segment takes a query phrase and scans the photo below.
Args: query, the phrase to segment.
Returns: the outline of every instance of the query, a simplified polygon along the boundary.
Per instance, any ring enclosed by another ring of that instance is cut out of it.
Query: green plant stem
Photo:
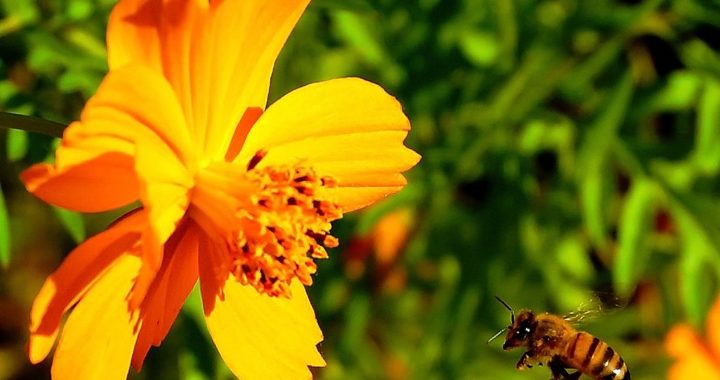
[[[26,115],[22,115],[4,112],[0,112],[0,128],[17,129],[23,130],[29,132],[38,133],[61,138],[66,125],[60,123]]]

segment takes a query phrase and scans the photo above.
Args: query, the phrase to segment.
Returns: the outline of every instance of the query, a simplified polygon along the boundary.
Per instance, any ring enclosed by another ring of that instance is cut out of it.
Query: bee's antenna
[[[514,323],[515,319],[515,315],[513,310],[507,303],[497,296],[495,296],[496,299],[508,309],[511,313],[511,323],[515,324]]]
[[[488,344],[493,340],[495,339],[502,334],[507,330],[507,328],[503,328],[503,329],[499,331],[486,342],[486,344]]]

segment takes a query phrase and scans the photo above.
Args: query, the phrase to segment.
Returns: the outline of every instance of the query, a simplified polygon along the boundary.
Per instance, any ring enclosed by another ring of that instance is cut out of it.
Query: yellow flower
[[[718,297],[706,320],[706,340],[699,336],[692,327],[686,324],[680,324],[673,327],[667,335],[665,342],[666,350],[670,356],[676,359],[668,373],[668,380],[720,379],[720,297]]]
[[[311,284],[317,258],[327,257],[325,248],[338,245],[329,232],[332,220],[400,190],[406,184],[402,172],[417,164],[419,156],[402,145],[410,127],[399,103],[378,86],[356,78],[332,80],[296,89],[265,110],[271,73],[277,54],[310,0],[121,0],[112,12],[108,29],[109,73],[79,119],[66,129],[54,165],[36,164],[21,175],[28,190],[51,204],[88,213],[113,209],[139,200],[143,205],[75,249],[45,283],[33,305],[30,330],[29,358],[36,363],[45,359],[54,344],[63,314],[74,307],[64,326],[53,360],[52,375],[56,378],[126,378],[129,362],[139,371],[149,348],[162,342],[194,284],[199,280],[207,326],[219,352],[234,374],[245,379],[311,377],[308,367],[325,365],[315,345],[323,339],[303,286]]]

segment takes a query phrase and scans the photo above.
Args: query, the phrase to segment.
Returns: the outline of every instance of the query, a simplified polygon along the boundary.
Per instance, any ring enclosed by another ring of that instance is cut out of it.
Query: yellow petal
[[[134,280],[141,263],[138,257],[131,255],[122,255],[116,260],[104,275],[88,291],[72,312],[65,325],[54,358],[52,368],[52,376],[54,380],[75,379],[121,380],[127,377],[131,355],[136,338],[135,331],[137,316],[129,313],[126,299],[132,288]]]
[[[177,94],[198,144],[208,157],[222,159],[235,127],[248,107],[265,107],[271,73],[276,58],[286,39],[310,0],[260,0],[224,1],[190,0],[186,1],[140,0],[122,0],[114,10],[108,28],[109,59],[111,70],[132,62],[143,63],[166,76]]]
[[[224,284],[224,299],[217,299],[212,310],[205,310],[207,324],[211,335],[222,357],[234,374],[243,380],[268,379],[308,379],[312,376],[307,366],[324,366],[325,362],[315,347],[322,339],[322,334],[317,324],[314,313],[303,286],[298,281],[294,281],[291,286],[293,295],[291,299],[269,297],[258,293],[253,287],[241,285],[232,278]]]
[[[169,331],[187,296],[197,281],[198,275],[198,238],[195,225],[190,225],[180,230],[168,243],[167,254],[161,267],[140,307],[140,316],[142,323],[133,355],[132,362],[134,368],[139,372],[146,355],[151,345],[159,346]]]
[[[399,192],[405,186],[376,186],[372,187],[342,187],[326,190],[328,198],[340,205],[341,205],[343,212],[350,212],[371,205],[389,195]]]
[[[31,362],[38,363],[46,357],[53,345],[63,315],[107,269],[116,258],[124,253],[139,240],[140,233],[145,223],[145,214],[140,210],[125,217],[103,232],[89,239],[73,251],[56,271],[48,277],[34,301],[31,312],[30,339],[28,347],[28,354]]]
[[[243,1],[218,1],[211,4],[213,15],[209,25],[204,30],[201,41],[213,41],[213,45],[205,44],[207,55],[196,54],[192,72],[194,87],[205,90],[192,93],[198,114],[195,119],[196,122],[207,120],[208,129],[206,138],[205,151],[213,154],[216,159],[223,159],[234,129],[247,108],[254,107],[265,108],[272,70],[276,59],[287,38],[308,4],[309,0],[247,0]],[[206,110],[207,117],[204,117],[202,110]]]
[[[419,155],[404,146],[403,142],[410,128],[410,124],[399,103],[378,86],[358,78],[345,78],[308,85],[290,93],[268,108],[252,128],[236,161],[244,164],[259,150],[264,149],[269,152],[260,165],[268,165],[286,162],[310,164],[320,175],[330,175],[337,179],[340,188],[331,192],[345,212],[362,207],[397,191],[404,186],[405,180],[401,174],[419,162]]]

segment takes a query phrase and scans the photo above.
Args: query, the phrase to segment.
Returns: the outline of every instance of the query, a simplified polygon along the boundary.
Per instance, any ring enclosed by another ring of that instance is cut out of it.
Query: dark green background
[[[514,306],[565,313],[594,298],[605,302],[608,310],[585,327],[623,354],[636,380],[664,378],[669,363],[662,346],[667,329],[683,320],[700,328],[718,287],[720,267],[720,0],[615,1],[599,0],[315,0],[302,18],[277,63],[272,86],[271,101],[306,83],[344,76],[359,76],[380,84],[401,101],[414,126],[406,143],[424,157],[408,175],[410,183],[402,193],[364,212],[351,214],[334,227],[342,243],[321,266],[310,292],[325,338],[321,348],[329,367],[316,372],[321,379],[548,379],[545,367],[521,373],[513,369],[520,352],[502,353],[500,340],[486,346],[485,340],[510,321],[507,311],[493,299],[498,294]],[[106,72],[104,32],[112,0],[0,0],[0,109],[65,122],[73,121]],[[18,131],[0,130],[0,184],[4,198],[0,211],[0,378],[47,378],[49,362],[32,368],[23,357],[29,306],[43,280],[78,242],[104,228],[114,215],[80,215],[50,208],[26,193],[17,176],[23,169],[50,156],[57,141]],[[196,298],[191,299],[162,347],[151,351],[142,373],[132,378],[226,378],[230,375],[208,339]],[[399,208],[412,215],[407,244],[391,267],[377,266],[366,238],[378,220]]]

